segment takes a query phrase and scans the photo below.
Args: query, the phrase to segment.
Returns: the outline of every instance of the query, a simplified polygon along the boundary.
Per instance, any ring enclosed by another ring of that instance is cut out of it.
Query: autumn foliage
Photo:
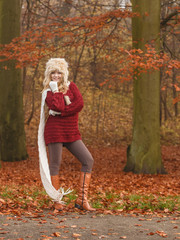
[[[1,61],[5,61],[15,59],[17,62],[16,67],[21,68],[28,65],[35,66],[38,64],[41,59],[52,56],[52,54],[62,48],[62,49],[68,47],[78,48],[84,45],[90,48],[96,44],[100,49],[101,45],[107,42],[113,44],[116,40],[112,33],[108,34],[113,25],[119,24],[122,19],[131,18],[138,16],[140,17],[138,13],[133,13],[128,10],[114,10],[98,16],[88,17],[76,17],[70,18],[52,17],[48,18],[51,23],[43,24],[43,26],[36,26],[27,31],[17,38],[13,39],[10,44],[1,45],[1,52],[0,50]],[[174,68],[178,69],[180,65],[179,61],[171,59],[168,55],[163,52],[157,53],[153,47],[153,41],[151,45],[146,45],[146,50],[134,49],[129,49],[117,47],[116,52],[124,58],[120,58],[119,63],[122,67],[115,74],[127,75],[121,78],[122,81],[131,79],[135,69],[138,69],[139,73],[145,71],[154,69],[156,70],[162,67],[167,67],[167,74],[171,74],[171,70]],[[97,34],[103,31],[107,33],[105,35],[98,38]],[[56,38],[60,39],[60,42],[57,47],[54,43]],[[103,57],[108,60],[112,60],[110,55],[107,54]]]
[[[179,213],[180,199],[179,200],[180,189],[179,170],[180,152],[178,147],[171,147],[162,147],[162,154],[165,167],[168,171],[168,175],[142,175],[144,174],[135,175],[131,173],[124,173],[123,169],[126,159],[126,147],[109,147],[89,148],[93,155],[95,162],[92,177],[92,181],[90,189],[90,200],[98,210],[98,212],[120,214],[130,212],[148,214],[155,212],[160,214]],[[1,196],[0,199],[1,213],[13,213],[17,215],[24,214],[37,214],[44,209],[48,209],[52,211],[52,202],[43,189],[42,184],[40,179],[37,148],[32,147],[28,148],[29,160],[16,163],[4,163],[0,172],[0,181],[4,183],[0,187]],[[65,200],[68,204],[64,211],[75,211],[74,206],[76,195],[76,190],[79,178],[79,174],[80,164],[69,152],[64,149],[63,160],[60,172],[60,176],[61,186],[67,188],[69,187],[74,190],[70,198],[65,197]]]

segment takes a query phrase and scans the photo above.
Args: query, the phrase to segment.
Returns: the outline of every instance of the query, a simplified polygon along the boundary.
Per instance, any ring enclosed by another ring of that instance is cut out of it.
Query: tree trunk
[[[124,169],[127,172],[131,171],[135,173],[155,174],[160,173],[166,173],[162,163],[160,143],[160,71],[151,70],[145,73],[140,73],[140,75],[134,76],[134,103],[133,126],[133,135],[132,142],[127,151],[127,163]],[[159,40],[160,24],[160,0],[132,0],[133,8],[133,12],[139,12],[141,16],[132,19],[133,48],[141,49],[145,51],[145,44],[152,44],[153,40],[153,45],[158,52],[160,48]]]
[[[20,69],[16,69],[15,65],[15,61],[9,61],[0,63],[0,115],[1,113],[0,122],[0,160],[5,161],[17,161],[22,160],[27,158],[26,146],[25,142],[24,121],[23,107],[22,84],[22,75]],[[20,35],[20,0],[0,0],[0,44],[8,44],[15,37]]]

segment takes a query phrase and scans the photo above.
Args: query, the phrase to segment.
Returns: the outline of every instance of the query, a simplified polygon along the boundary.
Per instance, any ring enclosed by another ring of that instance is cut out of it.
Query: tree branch
[[[177,15],[178,15],[178,11],[177,10],[175,11],[170,14],[164,19],[161,21],[161,27],[165,27],[168,21],[172,20],[173,17]]]

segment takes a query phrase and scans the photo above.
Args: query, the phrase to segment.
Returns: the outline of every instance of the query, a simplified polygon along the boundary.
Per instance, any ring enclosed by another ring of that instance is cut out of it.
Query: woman
[[[46,64],[44,87],[43,91],[45,102],[49,110],[49,115],[44,128],[44,139],[45,143],[48,147],[49,157],[49,171],[52,185],[56,190],[60,189],[59,176],[59,172],[62,156],[62,147],[64,146],[80,161],[82,166],[81,168],[78,192],[78,197],[75,203],[76,208],[82,209],[90,211],[94,211],[95,209],[91,207],[88,202],[88,190],[90,182],[92,169],[94,160],[93,160],[92,156],[82,141],[78,126],[78,113],[83,109],[83,101],[82,96],[74,82],[68,82],[68,65],[64,58],[51,58]],[[62,210],[64,206],[61,201],[55,200],[54,207],[58,210]],[[44,185],[44,172],[48,172],[45,166],[45,170],[41,170],[41,176],[44,186],[49,184],[47,180]],[[42,159],[40,139],[41,139],[40,132],[38,137],[40,157]],[[41,160],[40,169],[43,169],[43,162]],[[44,103],[41,106],[41,112],[44,107]],[[39,130],[43,128],[40,126]]]

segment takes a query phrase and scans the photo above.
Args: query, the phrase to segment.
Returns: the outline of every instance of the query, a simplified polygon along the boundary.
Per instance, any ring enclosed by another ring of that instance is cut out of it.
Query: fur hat
[[[44,87],[48,82],[49,84],[50,75],[53,71],[57,70],[61,72],[62,74],[63,72],[64,77],[64,81],[65,85],[68,85],[68,74],[69,76],[68,68],[68,64],[65,60],[64,58],[52,58],[46,63],[45,78],[43,82]]]

